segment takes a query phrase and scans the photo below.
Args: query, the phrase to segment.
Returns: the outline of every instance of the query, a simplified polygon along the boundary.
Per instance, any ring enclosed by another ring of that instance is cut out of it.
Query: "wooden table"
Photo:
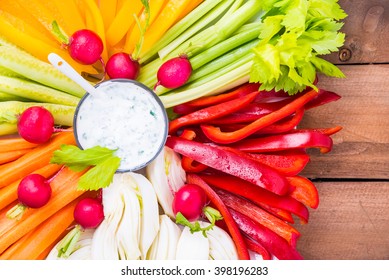
[[[332,55],[329,59],[340,66],[347,78],[337,79],[323,77],[319,78],[321,88],[336,92],[342,96],[340,100],[312,110],[306,113],[302,127],[329,127],[341,124],[343,130],[333,136],[334,144],[333,150],[327,154],[321,154],[315,150],[310,151],[312,158],[303,175],[313,180],[318,188],[320,196],[320,204],[318,209],[310,211],[310,222],[305,225],[297,225],[302,234],[297,247],[305,259],[389,259],[389,54],[389,0],[365,0],[339,0],[340,4],[349,16],[344,20],[345,24],[343,30],[346,34],[346,43],[339,53]]]

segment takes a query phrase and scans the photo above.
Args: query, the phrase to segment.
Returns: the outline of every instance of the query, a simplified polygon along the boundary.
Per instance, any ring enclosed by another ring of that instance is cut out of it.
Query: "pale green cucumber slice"
[[[19,116],[23,111],[32,106],[41,106],[45,108],[51,112],[54,118],[56,125],[69,126],[73,126],[73,119],[75,111],[76,106],[71,106],[55,104],[45,103],[30,102],[10,101],[0,102],[0,119],[7,119],[11,115]],[[0,125],[7,124],[6,121]]]
[[[0,74],[1,76],[14,77],[23,78],[23,76],[14,72],[11,70],[2,66],[0,66]]]
[[[24,97],[17,96],[10,94],[2,92],[0,92],[0,101],[31,101],[30,99],[22,98]]]
[[[17,127],[16,123],[0,123],[0,136],[8,135],[13,134],[17,132]]]
[[[0,48],[0,65],[27,78],[48,86],[81,98],[86,92],[78,85],[55,68],[50,64],[40,60],[25,52],[14,47],[2,45]]]
[[[22,79],[2,76],[0,76],[0,92],[2,92],[29,99],[36,101],[58,104],[76,106],[80,100],[79,98],[52,88],[36,83],[32,81],[27,81]]]

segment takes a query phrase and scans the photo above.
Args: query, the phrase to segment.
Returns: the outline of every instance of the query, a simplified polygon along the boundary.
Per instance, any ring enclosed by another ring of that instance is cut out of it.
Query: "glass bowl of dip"
[[[116,151],[115,155],[121,159],[121,163],[117,172],[125,172],[136,171],[142,169],[154,159],[164,147],[168,132],[168,118],[164,107],[160,99],[151,89],[140,83],[132,80],[124,79],[112,79],[99,83],[94,87],[98,90],[92,94],[86,93],[79,103],[76,109],[74,119],[74,133],[77,144],[81,149],[85,149],[97,146],[105,147]]]

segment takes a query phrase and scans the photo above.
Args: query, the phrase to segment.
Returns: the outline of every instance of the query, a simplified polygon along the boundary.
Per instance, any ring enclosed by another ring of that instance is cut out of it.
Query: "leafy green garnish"
[[[119,167],[120,165],[120,158],[114,155],[115,151],[104,147],[98,146],[83,150],[73,145],[62,145],[60,149],[53,152],[53,156],[50,161],[52,163],[65,165],[74,171],[81,171],[91,167],[92,168],[82,175],[78,183],[78,190],[97,190],[108,186],[112,182],[113,176]]]
[[[222,220],[223,218],[219,211],[211,207],[207,206],[203,208],[203,212],[210,222],[210,224],[206,227],[201,227],[201,226],[198,220],[192,223],[187,220],[184,215],[180,212],[177,213],[175,219],[176,219],[176,223],[179,224],[186,226],[189,228],[191,233],[198,232],[202,232],[203,236],[207,238],[207,233],[205,233],[209,230],[212,230],[215,225],[216,220]]]
[[[303,90],[308,86],[316,89],[314,83],[317,71],[333,77],[344,77],[343,73],[334,65],[319,56],[328,54],[337,50],[344,44],[345,34],[339,31],[343,24],[337,21],[343,19],[347,16],[335,0],[267,0],[262,3],[263,8],[266,12],[262,18],[262,24],[260,28],[260,42],[253,50],[255,56],[250,75],[250,82],[261,82],[261,90],[284,90],[291,95]]]

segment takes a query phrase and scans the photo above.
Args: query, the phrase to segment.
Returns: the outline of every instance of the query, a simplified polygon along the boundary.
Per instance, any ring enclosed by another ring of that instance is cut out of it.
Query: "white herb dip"
[[[153,159],[160,151],[163,147],[167,136],[167,119],[165,110],[161,102],[157,101],[158,97],[148,89],[132,81],[128,80],[117,79],[104,82],[98,86],[96,94],[88,95],[81,100],[75,118],[75,130],[78,143],[81,148],[85,149],[93,147],[97,145],[111,149],[117,149],[116,154],[121,160],[121,164],[118,171],[132,171],[137,170],[143,167]]]

